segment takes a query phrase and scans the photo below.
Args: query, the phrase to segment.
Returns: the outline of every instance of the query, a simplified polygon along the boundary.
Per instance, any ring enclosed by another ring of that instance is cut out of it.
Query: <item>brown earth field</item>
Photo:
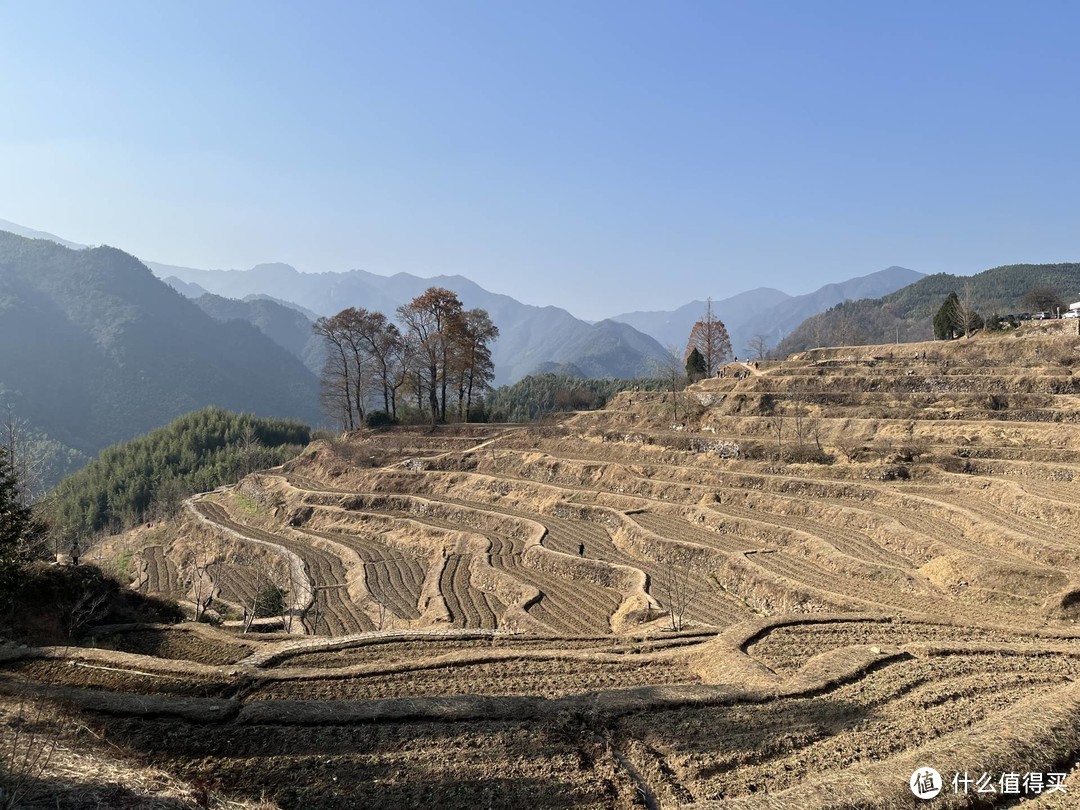
[[[736,365],[677,394],[625,391],[601,409],[533,425],[471,425],[395,429],[317,441],[284,466],[251,474],[235,486],[193,497],[170,527],[109,538],[95,553],[135,560],[131,587],[188,601],[206,596],[217,623],[99,627],[82,647],[0,647],[0,686],[9,745],[46,736],[50,725],[17,719],[26,706],[70,719],[26,793],[50,806],[376,808],[734,808],[1079,807],[1080,782],[1080,338],[1060,324],[951,342],[821,349],[778,361]],[[908,786],[913,772],[929,766],[945,777],[940,796],[921,802]],[[284,591],[283,603],[244,631],[243,617],[269,585]],[[987,779],[963,793],[951,780],[963,773]],[[1004,787],[1011,775],[1041,774],[1013,789]]]

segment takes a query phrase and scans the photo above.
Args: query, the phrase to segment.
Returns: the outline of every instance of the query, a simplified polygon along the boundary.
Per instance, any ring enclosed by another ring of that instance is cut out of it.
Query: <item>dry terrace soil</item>
[[[168,542],[140,547],[135,588],[176,595],[192,537],[206,544],[215,605],[226,625],[114,628],[95,637],[96,649],[8,649],[3,658],[5,690],[30,682],[73,707],[131,761],[228,798],[284,807],[893,807],[916,806],[907,779],[918,766],[951,773],[1065,773],[1073,796],[1080,739],[1080,389],[1080,338],[1060,324],[955,342],[814,350],[778,363],[737,364],[677,395],[624,391],[604,408],[543,426],[482,425],[395,430],[315,443],[284,467],[253,474],[236,486],[193,498]],[[236,619],[257,590],[268,556],[287,590],[285,616],[263,621],[265,632],[241,634]],[[948,785],[934,806],[1077,806],[1060,795],[956,794]]]

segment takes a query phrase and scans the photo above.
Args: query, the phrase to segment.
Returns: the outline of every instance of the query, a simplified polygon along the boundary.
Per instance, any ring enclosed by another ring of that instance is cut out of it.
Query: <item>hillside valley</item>
[[[256,328],[241,321],[219,322],[153,276],[139,260],[114,248],[69,249],[51,241],[30,239],[0,231],[0,344],[9,348],[0,354],[0,412],[28,421],[28,433],[47,455],[43,477],[47,486],[107,446],[146,432],[179,415],[209,405],[262,415],[295,418],[313,424],[318,422],[318,380],[294,355],[277,345]]]
[[[187,501],[177,519],[107,538],[88,553],[100,561],[125,560],[130,589],[191,604],[196,592],[221,624],[112,626],[87,646],[12,649],[2,665],[14,679],[43,679],[107,733],[130,767],[161,767],[182,785],[212,782],[231,801],[331,807],[371,794],[387,804],[634,808],[643,796],[657,806],[696,808],[896,808],[910,806],[909,776],[928,761],[946,775],[965,770],[1034,771],[1072,780],[1080,753],[1080,556],[1075,529],[1080,492],[1080,341],[1073,324],[1058,320],[963,340],[814,349],[771,362],[734,364],[679,393],[625,390],[601,408],[534,425],[461,425],[369,431],[313,442],[293,459]],[[280,589],[281,603],[269,612],[258,605],[268,582]],[[1052,809],[1056,797],[1028,791],[1026,807]],[[1014,796],[981,796],[979,806],[1012,806]],[[973,807],[972,798],[954,796],[948,806]]]

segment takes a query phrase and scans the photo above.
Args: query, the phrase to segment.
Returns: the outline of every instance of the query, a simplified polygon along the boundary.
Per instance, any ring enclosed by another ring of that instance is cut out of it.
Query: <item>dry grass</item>
[[[0,770],[0,808],[94,808],[137,807],[152,810],[177,810],[187,808],[274,810],[279,805],[267,799],[231,799],[222,794],[219,786],[200,781],[187,782],[162,769],[143,765],[122,747],[110,742],[98,719],[79,715],[70,704],[56,703],[29,690],[13,696],[0,696],[0,747],[5,753]]]
[[[114,553],[158,547],[173,557],[197,542],[214,543],[215,554],[267,554],[325,596],[319,633],[236,641],[219,631],[137,630],[108,636],[113,651],[48,654],[74,663],[56,681],[74,706],[107,714],[110,739],[182,781],[160,793],[219,783],[249,802],[266,794],[283,805],[349,806],[358,796],[377,797],[387,806],[630,807],[644,795],[667,807],[910,807],[907,778],[917,764],[957,770],[1070,770],[1080,750],[1077,686],[1080,676],[1080,477],[1080,378],[1074,379],[1080,338],[1041,323],[1014,335],[920,345],[822,349],[763,368],[750,378],[706,380],[685,392],[686,421],[673,425],[667,395],[629,393],[553,428],[386,432],[315,444],[279,473],[250,476],[232,493],[193,503],[187,523],[114,541]],[[684,634],[672,634],[670,570],[685,563]],[[0,655],[11,677],[39,679],[52,664],[17,652]],[[299,592],[300,630],[313,628]],[[1046,796],[1030,806],[1056,807]]]

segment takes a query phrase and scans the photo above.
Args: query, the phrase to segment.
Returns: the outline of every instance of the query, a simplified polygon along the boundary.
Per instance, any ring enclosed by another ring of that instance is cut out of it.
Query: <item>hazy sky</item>
[[[199,267],[241,267],[281,260],[303,269],[465,274],[489,289],[595,318],[633,309],[660,309],[767,285],[795,293],[895,264],[926,272],[973,272],[1009,262],[1080,260],[1080,5],[1070,2],[603,2],[456,2],[84,2],[0,0],[0,217],[81,242],[113,244],[146,259]]]

